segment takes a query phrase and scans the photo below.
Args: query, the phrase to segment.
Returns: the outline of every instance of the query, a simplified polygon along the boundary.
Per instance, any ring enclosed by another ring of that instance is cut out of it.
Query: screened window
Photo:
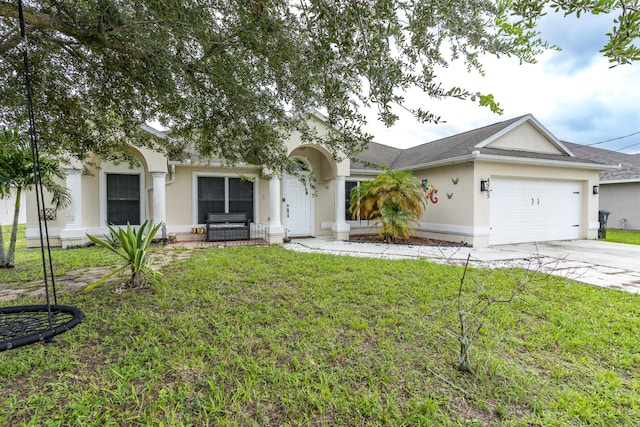
[[[247,218],[253,222],[254,190],[253,182],[236,178],[228,178],[229,188],[229,212],[247,212]]]
[[[107,174],[107,222],[116,225],[125,225],[128,223],[132,225],[140,225],[140,175],[134,174]]]
[[[249,220],[254,221],[254,186],[253,182],[239,178],[227,177],[198,177],[198,224],[205,224],[207,213],[223,213],[246,212]]]
[[[206,222],[207,213],[225,213],[225,178],[221,177],[198,177],[198,223],[203,224]]]
[[[346,220],[349,221],[353,220],[353,218],[352,214],[349,210],[350,205],[351,201],[351,193],[353,188],[357,187],[360,183],[361,182],[353,181],[348,181],[346,182],[345,183],[345,212]]]

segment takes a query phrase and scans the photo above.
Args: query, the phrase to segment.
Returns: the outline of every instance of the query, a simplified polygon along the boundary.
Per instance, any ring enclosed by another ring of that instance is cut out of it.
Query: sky
[[[387,128],[370,113],[366,130],[374,136],[374,141],[399,148],[406,148],[531,113],[543,126],[560,140],[584,144],[592,144],[637,133],[631,136],[600,144],[595,147],[631,153],[640,152],[640,63],[610,68],[610,62],[598,51],[606,44],[606,33],[613,28],[613,16],[582,15],[580,19],[553,14],[544,17],[538,28],[542,38],[561,47],[562,51],[550,51],[539,56],[536,64],[519,64],[518,59],[487,57],[484,61],[485,77],[475,72],[467,73],[466,68],[454,64],[440,73],[439,78],[448,86],[458,86],[484,94],[493,94],[504,111],[500,116],[469,101],[453,100],[433,100],[416,91],[404,95],[411,106],[422,106],[441,116],[447,123],[435,124],[420,124],[408,113],[400,109],[394,110],[401,118],[393,127]]]

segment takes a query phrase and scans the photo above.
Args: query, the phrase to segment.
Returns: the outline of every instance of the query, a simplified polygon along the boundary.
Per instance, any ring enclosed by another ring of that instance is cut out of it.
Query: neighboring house
[[[428,206],[416,229],[417,235],[465,243],[478,247],[508,243],[598,237],[598,195],[592,194],[592,188],[598,185],[599,171],[616,169],[610,163],[580,158],[542,126],[533,116],[527,115],[404,150],[373,143],[352,162],[348,159],[336,162],[325,148],[303,143],[295,134],[285,143],[289,157],[298,161],[301,174],[312,174],[317,182],[314,191],[310,191],[294,176],[279,176],[250,165],[227,167],[220,160],[205,160],[194,157],[185,161],[174,161],[150,150],[132,147],[132,151],[140,160],[140,166],[134,169],[98,159],[91,159],[99,166],[86,169],[80,163],[67,167],[67,185],[72,195],[72,205],[49,224],[52,244],[66,246],[86,241],[85,233],[100,235],[105,233],[107,223],[138,224],[148,218],[167,224],[167,232],[180,240],[204,238],[191,230],[204,227],[206,212],[246,212],[252,221],[267,229],[269,243],[281,243],[286,232],[289,236],[329,236],[341,240],[348,239],[350,234],[376,231],[375,226],[364,221],[352,220],[347,210],[350,191],[359,182],[375,177],[382,169],[376,165],[411,171],[432,191]],[[309,118],[319,131],[332,132],[323,117],[318,114]],[[30,242],[37,237],[37,224],[29,222],[26,234]]]
[[[9,225],[13,223],[14,214],[16,198],[15,189],[12,189],[11,194],[8,198],[0,199],[0,225]],[[25,195],[24,191],[21,195],[21,207],[19,213],[18,224],[25,224],[26,222]]]
[[[577,155],[600,162],[621,165],[617,170],[606,171],[600,172],[599,201],[601,210],[610,212],[607,223],[607,228],[640,230],[640,154],[628,154],[574,144],[567,144]]]

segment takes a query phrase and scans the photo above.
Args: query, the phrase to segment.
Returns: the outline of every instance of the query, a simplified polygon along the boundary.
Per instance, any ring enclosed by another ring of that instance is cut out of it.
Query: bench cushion
[[[236,212],[234,213],[207,213],[207,223],[247,223],[247,212]]]

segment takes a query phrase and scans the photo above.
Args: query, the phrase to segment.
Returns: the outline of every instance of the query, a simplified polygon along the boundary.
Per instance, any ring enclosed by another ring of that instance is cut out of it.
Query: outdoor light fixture
[[[489,179],[484,180],[484,179],[480,181],[480,188],[481,192],[489,192],[490,190],[490,184]]]
[[[598,185],[594,185],[593,188],[593,194],[595,195],[599,194],[599,187]]]

